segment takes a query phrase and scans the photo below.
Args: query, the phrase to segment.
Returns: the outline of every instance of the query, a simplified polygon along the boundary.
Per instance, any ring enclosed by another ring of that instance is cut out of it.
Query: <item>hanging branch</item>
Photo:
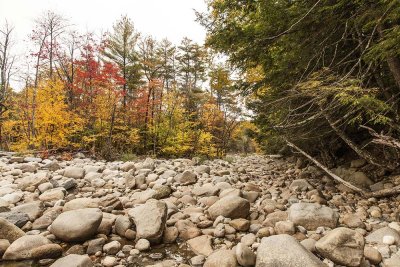
[[[398,149],[400,149],[400,141],[390,136],[389,136],[382,134],[377,133],[375,130],[369,127],[362,125],[359,127],[366,129],[367,129],[371,136],[375,137],[374,138],[371,142],[376,144],[380,144],[385,146],[389,146]]]

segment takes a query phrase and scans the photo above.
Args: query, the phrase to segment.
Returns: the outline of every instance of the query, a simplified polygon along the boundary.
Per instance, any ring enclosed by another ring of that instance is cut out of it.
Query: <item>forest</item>
[[[334,164],[345,155],[366,159],[370,164],[388,169],[394,169],[399,165],[400,133],[399,121],[400,99],[400,2],[396,0],[349,0],[287,1],[253,0],[247,1],[215,0],[208,2],[209,12],[198,13],[198,19],[208,31],[207,46],[218,52],[228,55],[230,64],[241,73],[242,79],[235,86],[248,96],[248,106],[255,114],[253,119],[259,130],[257,137],[261,147],[268,152],[278,152],[287,143],[295,144],[320,158],[328,166]]]
[[[206,48],[185,37],[177,46],[166,39],[160,41],[150,36],[145,36],[136,30],[130,17],[122,16],[117,20],[110,31],[99,36],[93,33],[81,33],[76,31],[68,20],[53,11],[47,11],[35,19],[32,31],[27,40],[32,52],[23,59],[17,58],[12,52],[14,27],[7,23],[2,27],[0,38],[1,85],[0,96],[0,127],[1,149],[20,151],[81,150],[110,160],[122,155],[144,154],[171,157],[198,155],[211,158],[224,155],[229,151],[254,151],[255,144],[249,135],[255,128],[243,115],[238,98],[238,93],[233,86],[233,74],[225,63],[221,62]],[[9,84],[14,75],[24,83],[22,90],[13,90]],[[15,60],[26,61],[24,71],[15,69]]]

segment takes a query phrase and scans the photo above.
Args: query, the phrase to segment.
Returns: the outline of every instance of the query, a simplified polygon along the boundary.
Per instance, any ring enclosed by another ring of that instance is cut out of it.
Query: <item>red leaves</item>
[[[123,88],[125,81],[120,74],[121,72],[118,66],[115,64],[107,62],[100,62],[99,57],[101,46],[97,45],[88,35],[85,45],[82,46],[81,51],[81,58],[74,61],[75,69],[75,78],[73,86],[73,91],[75,95],[75,99],[79,99],[79,105],[83,107],[87,107],[93,104],[94,98],[102,95],[106,95],[113,98],[115,102],[121,101],[124,95]]]

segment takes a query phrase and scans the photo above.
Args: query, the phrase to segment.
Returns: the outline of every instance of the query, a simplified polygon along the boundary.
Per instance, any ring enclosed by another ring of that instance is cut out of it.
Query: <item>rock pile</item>
[[[363,199],[355,194],[350,189],[337,184],[314,167],[292,159],[255,155],[244,157],[234,156],[231,161],[221,160],[205,161],[198,165],[199,159],[154,160],[149,158],[132,162],[113,162],[97,161],[79,156],[70,161],[29,157],[19,157],[5,153],[0,159],[0,257],[2,262],[22,261],[24,266],[78,267],[95,266],[155,266],[159,267],[186,266],[222,267],[239,266],[251,267],[284,266],[292,267],[303,266],[375,266],[400,267],[400,197],[381,199]],[[348,165],[348,169],[339,168],[335,171],[342,174],[361,187],[377,190],[400,184],[400,176],[389,177],[385,182],[374,183],[375,176],[366,177],[367,162],[357,160]]]

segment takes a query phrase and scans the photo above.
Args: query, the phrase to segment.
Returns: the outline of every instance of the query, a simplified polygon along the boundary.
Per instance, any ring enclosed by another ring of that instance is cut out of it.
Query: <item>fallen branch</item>
[[[287,144],[291,147],[298,151],[310,160],[318,167],[328,174],[331,177],[335,180],[343,184],[349,188],[359,193],[363,196],[367,194],[360,188],[359,188],[344,180],[340,177],[335,174],[322,164],[314,158],[298,147],[294,144],[287,140],[286,139]]]
[[[377,198],[393,196],[394,195],[400,194],[400,186],[398,186],[391,188],[387,189],[383,189],[378,191],[372,192],[366,194],[366,197],[373,197]]]
[[[332,172],[326,167],[314,158],[298,147],[294,144],[287,140],[286,139],[286,143],[291,147],[298,151],[310,160],[318,167],[324,171],[331,177],[335,180],[343,184],[349,188],[359,193],[364,197],[368,198],[373,197],[378,198],[387,197],[395,195],[400,194],[400,185],[392,188],[379,190],[380,191],[370,192],[366,192],[362,189],[357,187],[346,181]]]

